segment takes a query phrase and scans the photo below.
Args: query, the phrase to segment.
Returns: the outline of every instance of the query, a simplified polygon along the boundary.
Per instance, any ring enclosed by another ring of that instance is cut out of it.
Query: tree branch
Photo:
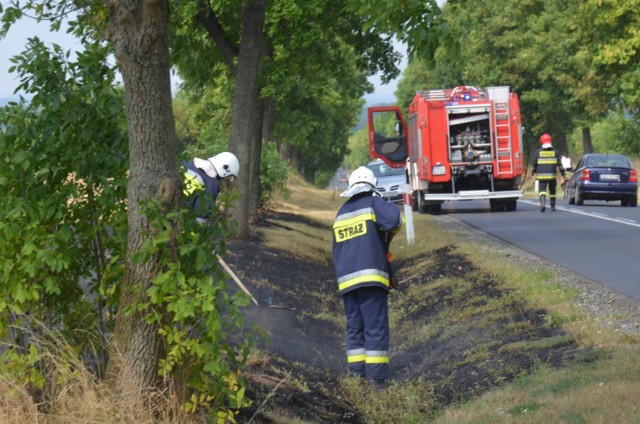
[[[213,40],[220,51],[229,69],[235,74],[235,63],[234,59],[238,56],[239,50],[237,46],[229,40],[216,15],[212,11],[206,2],[201,2],[198,14],[199,19]]]

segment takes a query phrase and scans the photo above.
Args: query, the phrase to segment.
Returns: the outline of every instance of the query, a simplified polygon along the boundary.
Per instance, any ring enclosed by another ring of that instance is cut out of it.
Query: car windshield
[[[589,167],[615,167],[632,168],[631,164],[629,160],[626,156],[622,155],[597,155],[595,156],[591,156],[587,158],[585,165]]]
[[[395,175],[404,175],[405,171],[403,167],[398,168],[394,168],[384,163],[374,163],[376,164],[371,164],[367,166],[370,170],[371,169],[376,177],[377,178],[385,177]]]

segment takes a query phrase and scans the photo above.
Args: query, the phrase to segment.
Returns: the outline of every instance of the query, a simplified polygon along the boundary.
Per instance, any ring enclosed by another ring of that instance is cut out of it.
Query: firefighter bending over
[[[346,316],[346,347],[349,374],[366,379],[376,389],[384,389],[388,376],[389,348],[388,291],[396,285],[390,274],[390,266],[387,254],[391,238],[400,231],[404,224],[404,220],[397,206],[384,200],[375,189],[377,181],[372,171],[362,165],[349,176],[349,188],[339,196],[349,198],[339,210],[333,228],[333,258],[339,291],[343,299]]]
[[[207,159],[194,158],[191,162],[183,161],[184,173],[184,188],[183,193],[187,198],[189,203],[188,206],[193,209],[197,215],[197,219],[201,224],[205,224],[210,214],[220,190],[220,180],[228,178],[232,181],[238,177],[239,169],[239,163],[237,157],[233,154],[229,152],[223,152]]]
[[[556,149],[552,147],[552,140],[550,134],[543,134],[540,138],[541,148],[536,151],[533,157],[532,166],[532,174],[536,176],[539,186],[538,185],[540,204],[540,212],[544,213],[546,208],[547,187],[548,189],[548,195],[550,202],[551,211],[555,211],[556,199],[556,190],[557,180],[556,182],[557,170],[561,173],[563,181],[566,179],[565,174],[565,170],[562,165],[559,153]]]

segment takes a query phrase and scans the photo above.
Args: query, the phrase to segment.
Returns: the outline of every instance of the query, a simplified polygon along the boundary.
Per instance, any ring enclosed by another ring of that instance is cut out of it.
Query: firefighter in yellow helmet
[[[540,138],[541,147],[534,153],[532,163],[532,174],[535,175],[538,185],[540,205],[540,212],[544,213],[546,209],[547,188],[550,202],[550,207],[552,212],[556,210],[556,200],[557,172],[559,171],[562,177],[563,181],[566,179],[565,170],[562,165],[559,152],[552,146],[552,140],[550,134],[543,134]]]

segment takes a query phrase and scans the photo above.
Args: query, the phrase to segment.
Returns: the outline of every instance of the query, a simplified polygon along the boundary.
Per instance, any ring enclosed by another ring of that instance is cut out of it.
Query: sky
[[[38,23],[33,19],[23,18],[12,26],[5,38],[0,40],[0,98],[9,98],[14,97],[13,93],[19,82],[17,74],[7,72],[12,65],[10,58],[22,52],[29,37],[37,36],[48,45],[55,43],[66,49],[76,49],[81,46],[72,35],[66,34],[66,27],[57,32],[50,32],[47,23]],[[387,101],[395,101],[394,92],[400,77],[387,84],[382,85],[379,76],[374,76],[369,79],[375,88],[375,92],[364,97],[369,98],[382,98]],[[406,66],[406,49],[398,43],[397,50],[403,55],[403,59],[398,66],[402,72]]]
[[[12,97],[15,88],[20,84],[16,73],[9,73],[9,68],[14,65],[9,59],[23,51],[29,37],[38,36],[41,40],[47,44],[57,43],[66,49],[78,48],[79,44],[73,36],[66,34],[66,28],[61,29],[58,33],[49,31],[47,23],[37,23],[35,20],[24,18],[14,23],[5,38],[0,40],[0,98]]]
[[[396,51],[402,54],[402,61],[397,65],[401,72],[400,71],[400,76],[386,84],[382,84],[379,75],[375,75],[369,78],[369,80],[374,86],[374,93],[365,96],[366,99],[375,98],[377,101],[394,102],[396,98],[394,93],[397,87],[398,82],[402,76],[403,72],[407,66],[406,46],[399,43],[395,43],[395,47]]]

